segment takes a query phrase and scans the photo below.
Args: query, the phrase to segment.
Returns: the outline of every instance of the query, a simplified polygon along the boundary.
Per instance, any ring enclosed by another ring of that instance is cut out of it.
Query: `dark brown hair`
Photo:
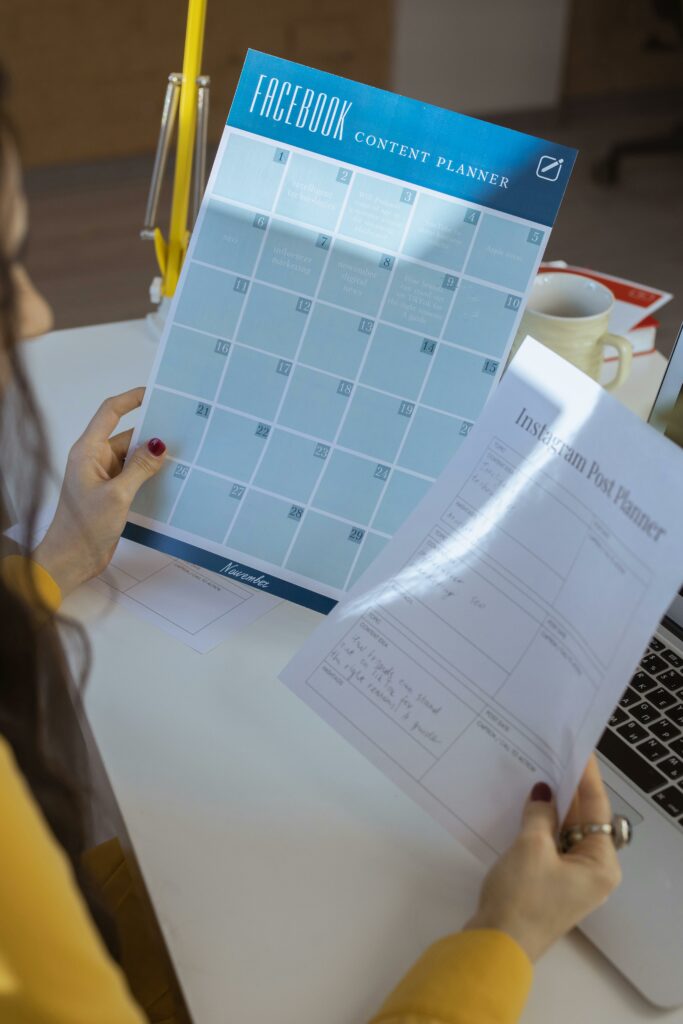
[[[28,601],[16,594],[0,577],[0,733],[10,745],[17,763],[56,838],[68,856],[77,880],[110,953],[117,954],[116,932],[80,864],[87,840],[90,796],[87,757],[72,708],[74,703],[79,712],[80,691],[87,673],[89,654],[87,639],[79,625],[56,617],[43,605],[27,569],[25,584]],[[9,496],[11,480],[13,511],[23,524],[21,547],[29,552],[34,545],[35,528],[49,468],[46,459],[47,441],[40,415],[17,345],[18,314],[13,275],[14,252],[9,251],[9,230],[13,211],[8,189],[18,161],[17,136],[6,109],[7,81],[0,67],[0,453],[0,503]],[[6,539],[0,535],[0,557],[10,553]]]

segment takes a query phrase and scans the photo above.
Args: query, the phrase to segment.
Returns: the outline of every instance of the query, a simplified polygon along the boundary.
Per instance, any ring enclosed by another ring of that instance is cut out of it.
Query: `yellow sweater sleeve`
[[[66,856],[53,838],[5,740],[0,737],[0,818],[4,838],[0,846],[0,1021],[7,1024],[144,1024],[145,1018],[130,996],[123,974],[108,955],[74,881]]]
[[[33,597],[32,586],[45,607],[51,612],[55,612],[61,604],[62,596],[60,588],[47,571],[41,565],[22,555],[9,555],[0,560],[0,574],[6,585],[12,589],[18,596],[31,603]]]
[[[516,942],[503,932],[491,930],[472,930],[458,933],[443,939],[431,946],[410,970],[369,1024],[516,1024],[527,999],[532,977],[532,966],[527,956]]]

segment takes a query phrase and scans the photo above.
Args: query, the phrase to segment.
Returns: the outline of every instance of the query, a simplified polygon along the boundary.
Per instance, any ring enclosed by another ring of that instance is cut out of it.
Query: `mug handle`
[[[602,339],[604,347],[612,347],[617,350],[619,357],[617,372],[614,378],[604,385],[605,390],[611,391],[616,389],[623,384],[630,371],[633,353],[633,349],[631,343],[623,337],[615,334],[607,333]]]

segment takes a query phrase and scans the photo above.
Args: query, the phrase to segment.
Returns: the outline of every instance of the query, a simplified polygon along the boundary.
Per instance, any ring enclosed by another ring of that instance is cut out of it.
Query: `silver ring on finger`
[[[565,853],[589,835],[600,834],[611,836],[615,849],[620,850],[631,843],[633,830],[630,820],[622,815],[615,815],[610,823],[587,823],[574,825],[562,830],[559,837],[560,850]]]

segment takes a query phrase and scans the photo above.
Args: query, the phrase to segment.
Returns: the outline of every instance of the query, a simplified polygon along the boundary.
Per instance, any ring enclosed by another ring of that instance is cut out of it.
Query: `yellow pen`
[[[161,295],[170,298],[174,294],[189,239],[188,216],[194,160],[195,182],[195,215],[198,209],[204,184],[209,78],[200,76],[204,38],[207,0],[189,0],[182,75],[173,73],[169,77],[162,115],[161,127],[144,224],[140,237],[153,241],[158,264],[162,276]],[[176,118],[178,119],[178,137],[169,234],[168,243],[156,222],[160,192]]]

